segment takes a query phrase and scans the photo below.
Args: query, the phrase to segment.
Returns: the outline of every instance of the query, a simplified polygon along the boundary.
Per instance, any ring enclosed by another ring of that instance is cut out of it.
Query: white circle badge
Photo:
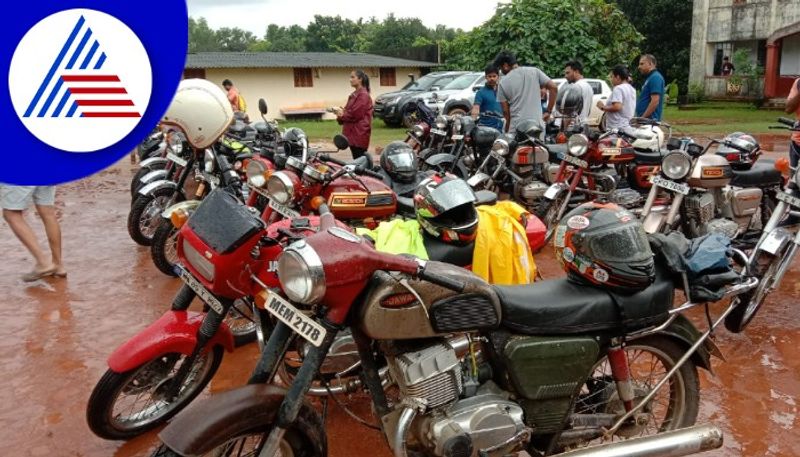
[[[27,32],[17,46],[9,70],[9,90],[15,111],[26,128],[41,141],[55,148],[70,152],[91,152],[109,147],[123,139],[137,126],[148,106],[152,89],[152,72],[147,52],[136,34],[125,24],[111,15],[91,9],[70,9],[53,14],[41,20]]]

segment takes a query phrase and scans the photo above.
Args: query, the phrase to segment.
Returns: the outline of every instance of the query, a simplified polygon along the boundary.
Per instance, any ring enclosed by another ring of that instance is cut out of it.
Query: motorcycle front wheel
[[[177,241],[179,230],[168,220],[162,218],[153,235],[151,247],[151,256],[156,267],[163,273],[169,276],[177,276],[174,267],[178,261],[177,248]]]
[[[771,287],[782,259],[786,252],[782,252],[779,256],[774,256],[760,250],[755,260],[753,273],[759,278],[759,282],[756,288],[732,299],[735,304],[734,308],[725,320],[725,327],[730,331],[734,333],[740,333],[747,327],[761,307]]]
[[[157,227],[163,218],[161,214],[170,202],[175,203],[179,202],[183,200],[181,193],[169,188],[161,188],[147,195],[139,195],[134,202],[129,213],[127,222],[129,235],[133,241],[143,246],[150,246]]]
[[[562,207],[566,201],[566,193],[559,196],[552,200],[544,198],[540,201],[534,211],[536,216],[540,219],[547,229],[545,237],[545,242],[549,242],[552,237],[559,222],[558,215]]]
[[[135,437],[164,423],[184,408],[204,389],[219,367],[223,356],[223,347],[217,346],[196,359],[189,374],[180,389],[176,399],[169,401],[165,396],[178,369],[188,356],[181,354],[165,354],[147,362],[131,370],[120,373],[108,369],[92,391],[87,407],[87,422],[93,433],[102,438],[113,440],[126,440]]]
[[[134,175],[131,182],[131,197],[133,202],[136,198],[139,190],[142,186],[141,179],[149,173],[158,169],[163,169],[165,165],[150,165],[152,166],[140,167]]]

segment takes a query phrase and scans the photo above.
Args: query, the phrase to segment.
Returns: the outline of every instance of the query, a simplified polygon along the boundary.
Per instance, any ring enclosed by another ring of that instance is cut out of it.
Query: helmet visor
[[[441,184],[431,192],[430,198],[437,208],[440,214],[465,204],[473,204],[476,200],[475,194],[466,182],[460,179],[454,179]]]
[[[405,172],[416,171],[416,164],[414,163],[415,155],[411,152],[404,152],[393,154],[388,156],[388,160],[391,164],[393,171],[398,172]]]
[[[591,258],[592,257],[606,261],[621,262],[640,262],[652,257],[652,253],[648,242],[647,237],[641,224],[636,223],[627,225],[622,227],[615,227],[610,229],[604,233],[593,234],[589,246]]]

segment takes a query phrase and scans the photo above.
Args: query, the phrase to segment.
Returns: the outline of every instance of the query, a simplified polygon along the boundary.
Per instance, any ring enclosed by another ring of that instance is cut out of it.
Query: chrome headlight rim
[[[673,151],[664,156],[661,166],[662,175],[674,181],[683,180],[691,171],[691,159],[688,154],[682,151]],[[681,168],[674,168],[675,165],[682,166]]]
[[[267,166],[257,160],[249,160],[245,168],[245,174],[247,178],[247,182],[250,187],[259,188],[265,186],[267,182],[264,175],[267,170]]]
[[[491,150],[499,155],[504,157],[509,154],[510,148],[508,141],[502,138],[498,138],[493,142]]]
[[[582,134],[573,134],[569,139],[567,145],[567,149],[570,155],[577,157],[581,157],[586,154],[588,150],[589,142],[588,138]]]
[[[278,266],[277,271],[282,290],[291,301],[302,304],[311,305],[319,303],[326,293],[325,273],[321,259],[314,249],[304,240],[300,240],[293,243],[286,248],[278,260]],[[303,289],[297,290],[297,281],[301,281]],[[294,261],[294,265],[289,263]]]
[[[280,171],[272,174],[267,182],[267,187],[270,198],[274,199],[276,203],[283,204],[287,204],[292,201],[294,194],[294,183],[286,173]],[[272,191],[270,184],[273,182],[278,182],[283,188],[281,193]]]
[[[412,127],[412,132],[414,136],[418,138],[422,138],[424,135],[424,127],[418,124],[417,124]]]
[[[181,155],[184,150],[184,140],[182,136],[178,133],[174,133],[169,136],[167,142],[167,146],[170,150],[172,152],[177,155]]]
[[[437,129],[442,130],[444,130],[447,126],[447,119],[442,115],[440,115],[435,118],[434,123]]]

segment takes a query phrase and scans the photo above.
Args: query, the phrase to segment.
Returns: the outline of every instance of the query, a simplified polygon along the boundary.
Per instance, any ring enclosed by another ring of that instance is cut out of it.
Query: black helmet
[[[297,156],[301,155],[304,148],[308,143],[307,137],[305,133],[301,128],[293,127],[286,130],[283,135],[284,145],[286,155]]]
[[[390,176],[393,181],[402,182],[413,182],[416,176],[418,165],[418,159],[412,148],[406,143],[402,141],[393,141],[386,146],[383,150],[380,157],[380,167]]]
[[[556,256],[567,274],[569,279],[581,283],[587,283],[625,293],[630,293],[646,289],[655,279],[655,265],[647,237],[642,225],[632,213],[613,203],[601,203],[594,201],[582,204],[564,216],[556,229],[554,237],[554,247]]]
[[[472,133],[472,140],[477,150],[483,153],[488,152],[491,148],[495,140],[501,135],[500,131],[494,128],[486,126],[477,126]]]
[[[415,192],[413,200],[416,216],[419,223],[428,234],[440,240],[448,243],[465,245],[474,241],[477,235],[478,215],[475,206],[476,197],[473,191],[466,182],[452,175],[436,174],[422,181]]]
[[[536,139],[538,139],[542,131],[541,127],[538,121],[531,119],[527,119],[519,122],[516,128],[515,137],[515,141],[520,142],[527,141],[531,143]]]
[[[469,135],[475,127],[475,121],[469,116],[457,116],[454,120],[453,125],[452,134]]]
[[[564,84],[557,94],[556,103],[556,108],[560,114],[567,116],[574,116],[580,114],[583,108],[583,97],[580,89],[574,84]]]

